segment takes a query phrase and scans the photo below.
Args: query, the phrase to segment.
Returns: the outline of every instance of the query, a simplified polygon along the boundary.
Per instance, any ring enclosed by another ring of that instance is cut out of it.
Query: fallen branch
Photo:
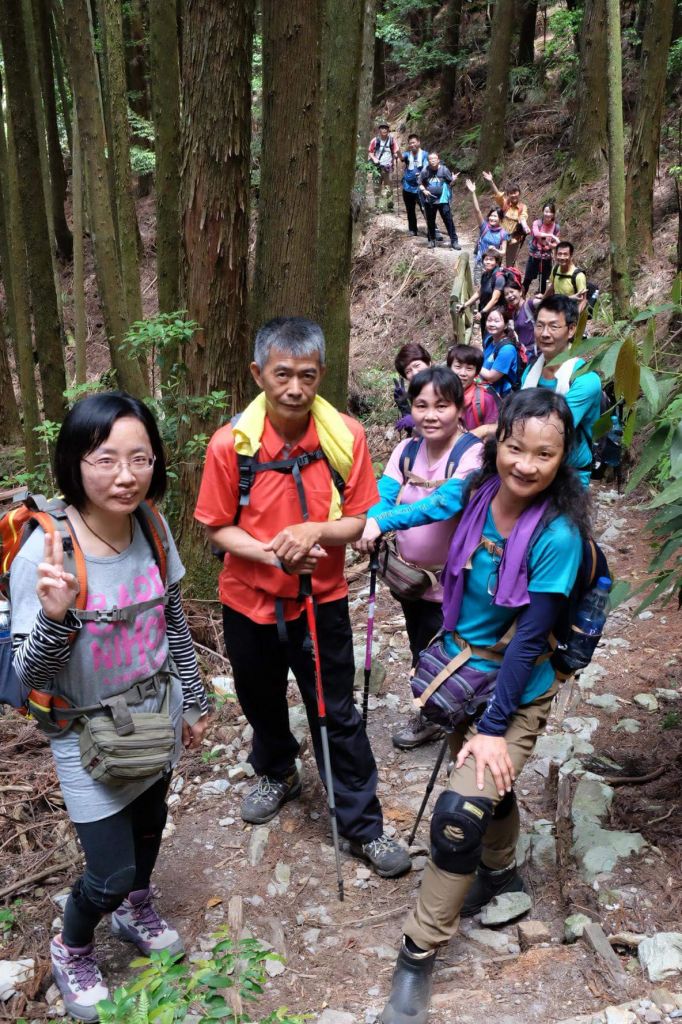
[[[602,777],[602,781],[612,786],[644,784],[657,779],[663,775],[668,769],[669,765],[664,765],[647,774],[640,776],[606,776]]]
[[[77,859],[71,859],[62,861],[55,865],[51,865],[39,871],[25,877],[6,887],[0,891],[0,900],[16,891],[35,882],[39,881],[53,874],[56,874],[72,866],[77,863]]]
[[[410,905],[405,905],[377,915],[349,921],[343,923],[343,927],[360,927],[364,925],[371,925],[382,923],[398,915],[406,912],[410,909]]]
[[[379,308],[378,312],[381,312],[386,306],[395,301],[396,298],[400,295],[407,285],[415,262],[417,258],[417,254],[414,255],[404,279],[401,285],[395,294],[384,302]]]

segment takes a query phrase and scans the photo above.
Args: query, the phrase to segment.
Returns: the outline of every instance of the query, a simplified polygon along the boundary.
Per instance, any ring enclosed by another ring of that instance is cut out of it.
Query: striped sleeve
[[[182,605],[179,583],[168,587],[168,603],[165,610],[169,649],[180,675],[183,695],[183,709],[188,710],[194,707],[198,707],[202,716],[208,713],[209,707],[205,689],[201,680],[193,643]]]
[[[25,635],[18,634],[13,637],[13,662],[15,671],[21,683],[28,688],[39,689],[48,689],[52,681],[68,662],[71,648],[69,637],[82,628],[82,623],[72,612],[68,612],[63,624],[49,619],[42,609],[37,614],[34,625],[29,634]]]

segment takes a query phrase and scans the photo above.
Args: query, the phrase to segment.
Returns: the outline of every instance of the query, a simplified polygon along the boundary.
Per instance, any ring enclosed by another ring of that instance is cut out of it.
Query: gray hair
[[[319,354],[320,367],[325,365],[325,340],[321,327],[316,323],[303,317],[279,317],[270,320],[263,325],[256,334],[254,349],[254,361],[262,371],[273,348],[294,357],[304,357]]]

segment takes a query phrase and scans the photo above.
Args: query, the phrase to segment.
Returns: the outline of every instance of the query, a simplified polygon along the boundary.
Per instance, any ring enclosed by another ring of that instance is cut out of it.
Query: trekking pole
[[[378,568],[378,549],[376,545],[371,549],[369,566],[370,570],[370,580],[368,606],[368,615],[365,660],[363,701],[362,710],[363,726],[367,726],[369,692],[372,663],[372,654],[375,608],[376,584]]]
[[[445,756],[449,743],[448,735],[446,736],[440,748],[436,762],[426,788],[425,794],[418,812],[417,817],[408,841],[408,848],[412,845],[420,822],[423,815],[431,793],[433,790],[437,776]]]
[[[336,811],[326,718],[326,708],[322,683],[318,640],[312,591],[312,580],[310,574],[300,576],[300,595],[304,600],[308,627],[312,648],[318,718],[321,738],[329,814],[335,858],[339,900],[344,901],[343,876],[342,878]]]

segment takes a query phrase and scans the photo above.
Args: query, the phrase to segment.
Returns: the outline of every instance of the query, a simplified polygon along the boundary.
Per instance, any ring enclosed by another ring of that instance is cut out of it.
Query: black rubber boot
[[[380,1017],[380,1024],[426,1024],[431,996],[433,971],[436,957],[436,950],[423,953],[412,953],[407,950],[405,937],[403,939],[392,981],[391,993]]]
[[[480,912],[494,897],[503,893],[525,891],[524,883],[516,868],[515,864],[505,869],[495,871],[487,869],[480,863],[475,878],[465,900],[460,912],[460,917],[470,917]]]

